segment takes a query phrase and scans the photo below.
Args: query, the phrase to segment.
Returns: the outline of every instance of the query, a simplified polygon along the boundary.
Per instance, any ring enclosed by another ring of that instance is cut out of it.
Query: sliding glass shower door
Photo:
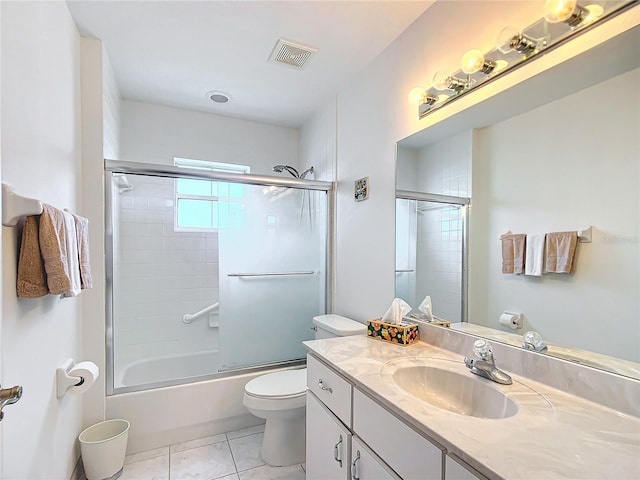
[[[326,280],[327,192],[268,186],[246,186],[240,220],[219,230],[220,267],[220,370],[305,358],[305,351],[301,342],[312,338],[312,317],[325,312]]]
[[[108,394],[190,382],[229,374],[232,369],[252,369],[297,362],[305,358],[302,341],[313,338],[312,317],[326,312],[328,212],[330,183],[242,174],[226,174],[188,168],[107,161],[107,320]]]

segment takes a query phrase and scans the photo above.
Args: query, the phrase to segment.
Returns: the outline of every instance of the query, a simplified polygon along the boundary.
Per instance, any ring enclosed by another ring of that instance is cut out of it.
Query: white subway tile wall
[[[218,301],[218,234],[211,232],[174,232],[174,185],[172,179],[127,175],[134,188],[119,195],[120,209],[114,213],[118,237],[114,239],[114,330],[115,386],[119,388],[124,370],[128,365],[142,360],[218,350],[218,330],[209,326],[209,316],[205,315],[185,325],[182,320],[183,314],[196,312]],[[211,365],[211,373],[217,372],[217,365]],[[208,315],[216,317],[215,311]]]

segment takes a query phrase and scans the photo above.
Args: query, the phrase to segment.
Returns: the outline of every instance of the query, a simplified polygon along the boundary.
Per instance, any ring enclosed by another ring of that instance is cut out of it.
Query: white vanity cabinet
[[[308,355],[307,383],[308,387],[306,421],[306,480],[402,480],[443,480],[444,450],[415,431],[365,394],[352,386],[344,377],[314,357]]]

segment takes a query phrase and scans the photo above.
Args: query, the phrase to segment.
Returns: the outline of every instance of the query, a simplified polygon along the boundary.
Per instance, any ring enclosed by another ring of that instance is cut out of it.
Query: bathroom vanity
[[[515,373],[497,356],[497,365],[513,377],[513,385],[500,385],[473,374],[466,368],[461,353],[421,342],[406,348],[358,336],[305,342],[308,351],[307,440],[307,479],[414,479],[463,480],[469,479],[640,478],[640,419],[635,411],[625,412],[594,402]],[[533,354],[514,351],[512,356]],[[503,350],[502,344],[497,350],[505,357]]]

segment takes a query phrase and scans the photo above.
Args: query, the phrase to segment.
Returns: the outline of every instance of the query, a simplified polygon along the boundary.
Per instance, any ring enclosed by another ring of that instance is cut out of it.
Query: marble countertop
[[[310,352],[331,365],[357,387],[377,400],[392,412],[490,478],[517,479],[640,479],[640,418],[619,412],[527,378],[509,373],[515,382],[513,386],[502,386],[477,376],[478,381],[488,382],[518,403],[520,409],[516,415],[503,419],[486,419],[457,414],[434,406],[404,391],[390,378],[394,368],[401,365],[424,363],[426,358],[449,365],[455,370],[458,361],[461,373],[472,375],[466,368],[461,355],[422,342],[406,347],[398,346],[361,336],[355,336],[303,342]]]

